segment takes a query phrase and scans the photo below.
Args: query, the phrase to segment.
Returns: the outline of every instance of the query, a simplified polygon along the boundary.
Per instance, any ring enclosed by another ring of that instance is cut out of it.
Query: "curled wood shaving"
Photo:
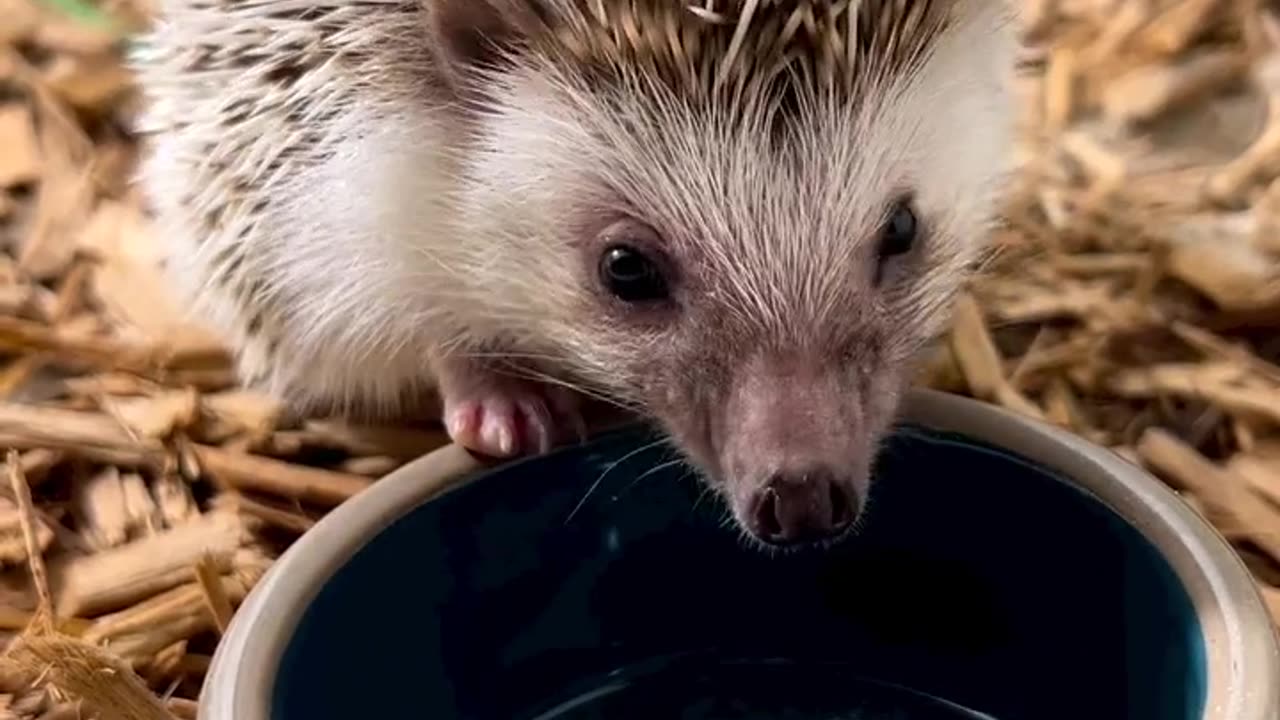
[[[42,668],[42,683],[55,687],[83,700],[86,705],[108,718],[136,720],[173,720],[173,716],[159,698],[151,692],[137,675],[114,655],[76,640],[55,635],[43,635],[25,639],[10,651],[9,659],[26,667]]]

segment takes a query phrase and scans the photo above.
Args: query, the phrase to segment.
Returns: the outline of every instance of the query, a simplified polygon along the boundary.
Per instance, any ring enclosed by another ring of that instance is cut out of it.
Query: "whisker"
[[[500,371],[509,376],[539,382],[564,388],[622,410],[630,412],[637,412],[641,409],[638,404],[632,403],[607,395],[588,387],[567,381],[561,378],[536,370],[518,365],[504,366]]]
[[[603,481],[614,469],[627,460],[641,453],[645,452],[668,442],[666,438],[660,438],[652,442],[641,446],[631,451],[609,465],[592,484],[578,503],[565,520],[566,525],[571,521],[599,487]]]
[[[678,459],[661,463],[646,471],[633,480],[618,492],[619,495],[626,493],[646,478],[664,470],[681,465],[686,462],[682,459]]]
[[[692,514],[696,513],[703,501],[707,498],[713,496],[715,490],[709,485],[705,483],[697,498],[689,511]],[[688,478],[693,473],[685,473],[687,474],[680,479],[682,481]]]

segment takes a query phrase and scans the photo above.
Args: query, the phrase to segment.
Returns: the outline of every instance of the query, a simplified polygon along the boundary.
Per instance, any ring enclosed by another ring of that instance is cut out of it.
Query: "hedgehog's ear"
[[[540,16],[528,0],[429,0],[425,4],[436,51],[445,73],[455,86],[470,70],[497,65],[512,49],[519,46],[535,28]]]

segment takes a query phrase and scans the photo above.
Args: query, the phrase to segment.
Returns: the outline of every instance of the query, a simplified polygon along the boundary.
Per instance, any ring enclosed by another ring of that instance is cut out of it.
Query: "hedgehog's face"
[[[817,157],[792,165],[760,149],[731,163],[756,167],[743,176],[704,157],[697,164],[704,174],[677,191],[686,194],[702,183],[704,194],[679,198],[669,189],[666,213],[652,206],[616,214],[599,229],[586,232],[574,243],[577,299],[568,314],[580,329],[562,329],[566,355],[576,360],[598,385],[636,404],[659,422],[726,500],[740,526],[753,537],[775,546],[839,536],[857,520],[867,499],[873,460],[909,379],[913,354],[942,327],[947,305],[979,243],[983,225],[976,219],[959,221],[937,205],[934,190],[905,178],[859,188],[855,169],[820,171]],[[673,177],[652,180],[655,188],[676,188]]]
[[[910,358],[944,326],[951,299],[980,250],[1010,134],[1005,57],[991,54],[987,28],[938,41],[929,60],[903,77],[888,76],[851,100],[804,99],[776,113],[758,102],[727,108],[680,97],[638,75],[632,82],[600,87],[547,65],[516,66],[491,87],[478,152],[469,169],[470,226],[506,244],[497,254],[487,245],[486,260],[496,271],[504,314],[545,340],[591,384],[655,417],[728,503],[741,528],[772,546],[830,538],[853,526],[867,498],[873,461],[911,375]]]
[[[995,95],[951,98],[946,118],[921,97],[886,97],[855,116],[797,115],[789,140],[750,126],[712,127],[693,117],[648,134],[632,125],[586,155],[599,153],[575,187],[591,187],[614,202],[592,203],[570,190],[560,200],[599,222],[579,225],[571,241],[574,300],[561,311],[582,329],[561,331],[568,353],[599,383],[654,415],[725,497],[741,527],[760,540],[777,545],[840,535],[857,520],[867,497],[873,460],[910,377],[912,356],[944,327],[951,299],[980,251],[989,218],[991,192],[1005,147],[1002,122],[989,114]]]
[[[904,296],[904,286],[924,278],[929,232],[909,195],[893,200],[861,249],[854,249],[795,217],[792,230],[720,234],[712,229],[680,243],[637,218],[617,220],[583,246],[579,260],[584,284],[583,306],[593,332],[583,332],[569,351],[589,364],[598,383],[635,403],[663,424],[678,446],[726,499],[739,525],[753,537],[776,546],[842,535],[860,515],[869,489],[871,467],[878,444],[891,422],[908,374],[910,356],[941,318],[941,308]],[[952,273],[956,268],[940,267],[933,272]]]

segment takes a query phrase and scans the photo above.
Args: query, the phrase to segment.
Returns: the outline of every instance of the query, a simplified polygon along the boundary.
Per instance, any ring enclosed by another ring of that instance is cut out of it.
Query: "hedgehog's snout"
[[[848,530],[859,513],[861,500],[854,488],[854,483],[828,468],[815,468],[799,471],[778,472],[768,479],[761,489],[749,494],[743,514],[746,528],[757,538],[772,545],[787,545],[824,540],[842,535]]]
[[[780,546],[828,540],[846,534],[861,514],[869,483],[870,456],[873,446],[859,393],[837,368],[814,367],[786,359],[763,359],[746,363],[733,382],[725,408],[726,415],[717,443],[724,492],[741,527],[761,542]]]

